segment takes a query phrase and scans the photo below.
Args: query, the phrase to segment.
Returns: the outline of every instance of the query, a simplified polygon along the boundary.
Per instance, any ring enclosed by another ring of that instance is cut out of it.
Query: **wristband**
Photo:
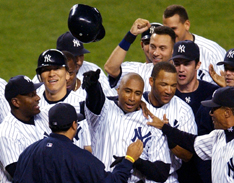
[[[127,158],[131,160],[133,164],[135,162],[134,158],[130,157],[132,156],[126,155],[125,158]]]
[[[136,38],[136,36],[134,35],[129,31],[125,36],[123,40],[119,43],[119,46],[126,51],[128,51],[128,49],[129,49],[131,44],[133,43]]]

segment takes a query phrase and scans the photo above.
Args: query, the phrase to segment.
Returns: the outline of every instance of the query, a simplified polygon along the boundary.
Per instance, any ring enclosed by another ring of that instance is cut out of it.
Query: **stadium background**
[[[95,63],[102,68],[105,62],[113,50],[130,28],[136,18],[143,18],[153,22],[158,22],[162,23],[162,15],[165,8],[171,4],[179,4],[184,6],[188,12],[191,25],[190,32],[200,35],[215,41],[227,50],[234,47],[234,19],[233,10],[234,4],[232,0],[178,0],[165,0],[161,1],[157,0],[84,0],[77,1],[73,0],[42,0],[36,1],[20,0],[1,0],[0,5],[1,9],[0,14],[0,77],[8,81],[10,77],[21,74],[26,75],[33,78],[37,64],[37,60],[40,53],[48,49],[56,47],[56,41],[59,35],[68,30],[67,23],[68,15],[71,7],[75,4],[85,4],[96,7],[102,13],[103,23],[106,31],[106,35],[103,40],[95,43],[90,43],[84,45],[91,53],[85,55],[85,60]],[[139,35],[131,47],[127,55],[126,60],[137,61],[144,61],[144,55],[140,47],[140,37]]]

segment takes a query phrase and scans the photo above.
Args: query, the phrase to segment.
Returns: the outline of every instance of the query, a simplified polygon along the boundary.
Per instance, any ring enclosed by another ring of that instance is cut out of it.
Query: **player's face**
[[[36,91],[34,91],[25,95],[18,95],[17,98],[20,111],[22,112],[24,116],[30,118],[39,113],[40,113],[40,110],[38,105],[39,103],[40,98],[37,94]]]
[[[77,69],[77,65],[71,60],[70,60],[66,63],[68,64],[69,72],[68,70],[70,77],[67,81],[67,88],[71,90],[74,90],[75,89],[76,81],[77,77],[76,79]]]
[[[190,61],[183,59],[174,59],[173,61],[177,71],[177,78],[178,86],[186,86],[190,85],[194,83],[195,82],[192,82],[197,80],[197,70],[198,70],[200,66],[200,61],[196,66],[196,62],[193,60],[194,61]]]
[[[149,81],[151,86],[151,93],[153,94],[153,98],[151,98],[151,101],[155,106],[160,107],[170,102],[176,91],[177,82],[176,79],[176,73],[165,72],[164,70],[161,70],[158,75],[155,79],[151,77]]]
[[[234,87],[234,67],[230,66],[231,65],[224,64],[225,72],[224,73],[225,81],[227,86],[231,86]]]
[[[163,18],[163,25],[166,26],[167,26],[174,30],[174,31],[176,35],[176,42],[186,40],[186,36],[188,32],[190,27],[190,23],[189,20],[186,20],[183,24],[180,20],[180,18],[178,14],[175,14],[174,16],[167,18]]]
[[[215,129],[226,129],[228,128],[228,124],[224,121],[226,121],[225,118],[225,112],[226,108],[224,107],[215,107],[211,109],[210,113],[209,113],[212,118],[212,119],[214,126]]]
[[[43,67],[41,71],[41,78],[44,83],[46,89],[46,93],[48,93],[52,95],[56,94],[59,95],[59,94],[63,95],[62,98],[66,93],[66,80],[70,79],[69,78],[69,74],[66,70],[65,67],[55,66],[46,66],[48,67]]]
[[[151,61],[152,61],[154,65],[159,62],[166,61],[167,61],[172,57],[173,49],[173,42],[170,36],[168,35],[164,35],[152,34],[151,39],[150,37],[149,53],[149,57]]]
[[[75,56],[75,58],[77,62],[78,69],[82,66],[84,59],[84,55],[78,55],[80,56]]]
[[[141,45],[142,49],[144,52],[146,58],[146,62],[148,63],[152,63],[152,62],[149,57],[149,40],[143,40],[145,41],[141,41]]]
[[[137,80],[133,79],[130,79],[123,83],[122,82],[119,88],[117,89],[119,101],[118,102],[119,107],[125,112],[127,113],[132,112],[137,110],[140,104],[143,91],[144,84],[141,82]]]

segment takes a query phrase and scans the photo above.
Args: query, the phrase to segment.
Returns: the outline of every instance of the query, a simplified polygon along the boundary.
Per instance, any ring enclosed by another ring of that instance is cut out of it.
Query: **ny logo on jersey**
[[[189,97],[185,97],[185,99],[186,103],[190,103],[191,102],[191,98]]]
[[[229,58],[233,58],[234,52],[232,49],[230,52],[229,50],[227,57]]]
[[[79,126],[79,128],[77,130],[76,134],[74,138],[78,141],[79,139],[78,134],[79,136],[79,133],[82,128]]]
[[[80,46],[80,42],[78,40],[74,39],[73,40],[74,47],[79,47]]]
[[[205,73],[201,70],[198,71],[198,76],[201,77],[197,79],[203,80],[203,78],[205,75]]]
[[[29,77],[25,76],[24,75],[24,79],[28,82],[31,82],[31,79]]]
[[[175,119],[174,123],[173,126],[174,124],[173,128],[178,128],[179,125],[177,120]]]
[[[185,46],[183,45],[179,45],[178,50],[178,52],[182,53],[185,52]]]
[[[52,62],[51,59],[51,55],[48,54],[44,56],[44,62]]]
[[[228,175],[230,178],[232,173],[232,177],[234,180],[234,169],[233,158],[231,158],[227,164],[228,166]]]
[[[150,135],[151,137],[151,132],[149,132],[144,136],[142,136],[142,127],[138,127],[138,129],[134,129],[135,135],[132,140],[132,142],[136,142],[135,141],[137,138],[143,142],[143,146],[144,148],[148,140],[152,139],[151,138]]]

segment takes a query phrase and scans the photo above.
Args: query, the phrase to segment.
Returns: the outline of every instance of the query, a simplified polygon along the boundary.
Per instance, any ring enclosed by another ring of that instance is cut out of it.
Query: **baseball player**
[[[120,80],[126,74],[130,72],[134,72],[140,74],[143,79],[145,83],[144,91],[149,91],[151,87],[150,86],[148,81],[153,68],[153,65],[159,62],[164,61],[168,61],[171,57],[173,52],[173,48],[175,41],[175,34],[173,30],[168,27],[164,26],[159,26],[155,28],[151,28],[152,34],[150,39],[149,50],[149,57],[152,63],[140,63],[134,64],[134,62],[123,62],[128,50],[135,39],[137,35],[142,33],[150,27],[149,21],[144,19],[137,19],[133,24],[129,32],[126,34],[124,38],[115,49],[110,56],[104,66],[105,70],[109,75],[109,81],[111,86],[117,88]]]
[[[222,87],[227,86],[234,86],[234,80],[233,76],[234,66],[234,48],[230,49],[229,49],[226,53],[223,61],[218,62],[217,65],[224,65],[224,71],[223,76],[220,76],[215,72],[212,63],[210,66],[209,71],[212,78],[218,85]]]
[[[199,46],[200,52],[200,60],[202,63],[197,73],[198,79],[204,80],[211,83],[216,84],[210,76],[209,73],[209,65],[211,64],[215,66],[214,70],[218,73],[223,70],[223,67],[217,67],[216,64],[219,61],[223,59],[226,52],[222,47],[215,42],[198,35],[190,33],[189,30],[190,26],[190,22],[186,10],[183,6],[177,5],[169,5],[164,12],[163,17],[163,25],[170,27],[175,31],[176,37],[176,42],[185,40],[189,40],[193,41]]]
[[[166,115],[164,116],[162,121],[156,117],[151,114],[152,119],[153,117],[153,122],[149,122],[148,124],[154,126],[162,131],[169,139],[172,138],[174,142],[178,144],[192,152],[196,153],[201,159],[206,160],[212,160],[212,183],[229,182],[234,182],[234,177],[233,158],[234,154],[233,149],[234,143],[233,139],[234,139],[233,129],[234,123],[234,99],[234,87],[224,87],[218,89],[214,92],[211,100],[202,101],[202,105],[212,108],[210,114],[213,120],[215,128],[211,133],[202,136],[198,136],[183,132],[177,129],[173,128],[166,124]]]
[[[72,53],[75,57],[78,65],[78,69],[77,78],[81,81],[83,81],[83,73],[84,73],[91,70],[95,71],[98,69],[100,69],[101,70],[100,77],[100,82],[104,92],[106,96],[116,96],[116,94],[117,94],[115,89],[111,89],[108,81],[107,77],[100,67],[93,63],[85,61],[84,58],[84,54],[89,53],[91,53],[89,51],[84,48],[82,43],[79,40],[72,36],[73,35],[69,32],[66,32],[58,37],[57,42],[57,49],[61,51],[68,51]]]
[[[78,69],[76,68],[78,67],[75,57],[70,52],[66,51],[62,51],[65,56],[66,56],[67,60],[68,70],[70,77],[67,81],[67,89],[72,90],[85,98],[86,96],[86,91],[81,87],[81,83],[80,79],[77,78]]]
[[[9,103],[11,110],[0,125],[0,161],[7,172],[11,178],[13,177],[19,156],[29,145],[42,138],[49,135],[51,131],[49,128],[48,123],[47,114],[41,113],[38,105],[40,98],[36,93],[36,89],[42,84],[34,84],[28,77],[21,75],[11,78],[7,84],[5,88],[5,95],[6,99]],[[3,182],[6,182],[6,177],[10,178],[7,174],[3,174],[5,175],[2,179]]]
[[[151,92],[144,92],[142,100],[146,103],[148,109],[156,116],[161,116],[166,113],[169,120],[171,126],[180,130],[194,134],[197,134],[197,127],[194,116],[193,112],[189,105],[185,103],[185,102],[175,95],[177,83],[177,75],[175,67],[171,63],[167,62],[161,62],[154,65],[149,82],[151,86]],[[178,182],[177,171],[182,165],[182,160],[187,161],[191,160],[192,154],[178,146],[171,141],[167,141],[169,146],[172,164],[171,163],[170,175],[166,182]]]
[[[103,182],[107,183],[120,182],[126,182],[130,174],[134,160],[137,160],[142,152],[143,148],[143,143],[139,140],[129,146],[124,160],[114,169],[113,173],[107,172],[103,169],[105,168],[102,162],[95,157],[90,153],[76,146],[71,142],[76,133],[78,122],[81,120],[80,113],[78,118],[75,108],[69,104],[63,103],[58,103],[49,110],[49,124],[52,131],[49,137],[35,143],[26,149],[20,156],[14,178],[14,183],[23,182],[28,182],[32,183],[37,182],[54,182],[58,183],[67,182],[83,182],[92,183]]]
[[[0,78],[0,124],[1,124],[6,115],[9,113],[10,109],[10,107],[8,103],[5,98],[4,93],[5,90],[5,86],[7,83],[4,79]]]
[[[69,74],[67,64],[67,60],[64,54],[60,51],[56,49],[49,49],[40,54],[38,61],[38,66],[36,70],[39,80],[44,83],[44,90],[40,90],[38,94],[41,98],[39,105],[42,111],[48,112],[51,107],[55,104],[59,102],[63,102],[68,103],[74,106],[77,112],[78,113],[82,112],[82,103],[85,99],[84,97],[78,94],[73,91],[67,89],[67,85],[65,81],[69,79]],[[91,141],[87,123],[84,119],[80,124],[78,129],[77,134],[74,139],[74,143],[78,145],[80,148],[84,148],[91,151]]]
[[[198,122],[197,117],[197,112],[201,105],[202,100],[210,99],[213,93],[218,87],[218,86],[207,82],[203,80],[197,79],[197,71],[202,63],[199,60],[199,48],[197,44],[192,41],[187,40],[185,41],[178,41],[174,46],[174,50],[172,59],[177,71],[177,89],[175,95],[185,101],[192,109],[197,123],[198,131],[198,135],[206,134],[210,133],[213,129],[213,124],[208,112],[202,117],[208,120]],[[203,182],[207,183],[211,182],[211,168],[210,161],[202,161],[194,155],[190,162],[183,162],[182,168],[178,171],[179,181],[182,182],[191,182],[189,183]]]
[[[139,159],[134,164],[134,168],[132,175],[127,182],[136,182],[140,180],[147,182],[151,180],[159,182],[164,182],[168,177],[170,166],[170,161],[169,150],[164,136],[158,131],[152,131],[152,128],[147,128],[146,121],[148,120],[143,116],[142,111],[139,107],[143,91],[144,83],[141,77],[135,73],[130,73],[124,76],[118,89],[118,98],[110,100],[105,97],[98,81],[98,70],[95,72],[91,71],[84,74],[84,80],[82,86],[87,92],[85,111],[86,116],[91,132],[93,154],[105,164],[107,170],[111,170],[110,165],[114,160],[112,155],[115,155],[118,161],[120,156],[124,156],[127,146],[131,143],[139,139],[143,142],[143,152]]]

